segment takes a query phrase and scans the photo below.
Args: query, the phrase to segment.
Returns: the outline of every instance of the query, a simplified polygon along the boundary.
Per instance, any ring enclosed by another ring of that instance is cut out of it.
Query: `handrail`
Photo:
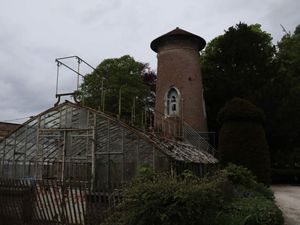
[[[215,148],[204,138],[187,123],[185,122],[184,121],[183,132],[184,139],[188,140],[190,143],[196,146],[201,149],[203,149],[209,153],[213,155],[215,154]]]
[[[182,129],[181,130],[180,134],[183,139],[184,140],[188,141],[191,144],[197,147],[202,150],[204,150],[213,155],[215,154],[215,148],[209,143],[207,139],[203,138],[204,137],[198,133],[191,125],[184,120],[180,118],[179,123],[178,121],[174,121],[174,123],[178,123],[178,126]],[[161,122],[165,124],[162,124],[161,123],[162,133],[165,133],[165,130],[162,129],[165,127],[166,123],[170,123],[170,120],[166,121],[167,120],[161,120],[163,121]],[[162,117],[165,118],[165,114],[154,109],[154,113],[157,114]],[[203,134],[207,134],[209,133],[205,133]]]

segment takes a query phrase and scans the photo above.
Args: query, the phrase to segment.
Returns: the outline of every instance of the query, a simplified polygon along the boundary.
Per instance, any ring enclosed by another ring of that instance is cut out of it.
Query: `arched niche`
[[[165,113],[168,116],[173,116],[171,117],[179,116],[180,114],[180,94],[179,90],[175,87],[172,87],[167,91],[166,96]]]

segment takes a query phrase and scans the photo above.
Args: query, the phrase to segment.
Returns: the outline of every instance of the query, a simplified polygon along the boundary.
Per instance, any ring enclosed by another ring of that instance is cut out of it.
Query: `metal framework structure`
[[[81,64],[83,64],[94,71],[96,71],[96,69],[91,65],[87,62],[78,56],[68,56],[64,57],[56,58],[55,61],[57,65],[56,90],[55,97],[57,98],[57,102],[54,104],[57,105],[61,102],[60,101],[62,96],[71,96],[73,97],[75,102],[79,103],[77,92],[80,91],[80,78],[82,78],[83,79],[85,75],[81,73],[80,68]],[[59,90],[59,86],[60,68],[62,66],[66,68],[70,71],[71,71],[77,75],[76,88],[77,89],[72,92],[62,93]],[[73,68],[69,65],[64,62],[64,60],[66,60],[69,59],[76,60],[77,64],[77,68],[75,69]]]
[[[205,151],[201,151],[194,146],[170,140],[160,138],[152,134],[137,129],[98,111],[69,102],[65,102],[34,117],[10,134],[0,142],[0,173],[3,178],[23,178],[46,179],[91,181],[94,186],[121,184],[132,179],[135,175],[138,167],[142,165],[147,165],[157,170],[169,170],[175,161],[187,164],[204,164],[215,163],[216,159]]]
[[[190,169],[195,173],[201,175],[208,165],[214,164],[218,161],[213,157],[214,149],[203,137],[182,120],[172,120],[167,118],[161,113],[145,109],[141,117],[143,130],[120,121],[120,109],[118,119],[99,111],[70,102],[59,103],[62,96],[72,95],[76,103],[76,91],[71,93],[58,93],[58,81],[55,94],[58,100],[55,106],[33,117],[5,137],[0,142],[0,223],[25,225],[34,224],[65,224],[80,225],[99,224],[122,198],[115,190],[123,184],[131,180],[136,174],[140,166],[146,165],[156,171],[166,171],[172,174],[179,173],[186,169]],[[77,56],[56,59],[58,68],[57,75],[57,81],[59,76],[59,67],[63,65],[77,74],[77,92],[79,87],[79,77],[83,76],[79,71],[81,62],[95,69]],[[64,64],[61,60],[74,58],[79,62],[77,71]],[[161,119],[157,130],[153,130],[153,112]],[[132,110],[132,125],[135,121],[135,99]],[[171,135],[189,143],[168,139]],[[147,127],[152,132],[147,132]]]

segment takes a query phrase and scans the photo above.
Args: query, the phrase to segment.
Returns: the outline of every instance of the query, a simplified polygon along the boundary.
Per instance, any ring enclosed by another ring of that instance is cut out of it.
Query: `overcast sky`
[[[224,33],[225,29],[241,21],[249,24],[258,23],[262,24],[262,29],[272,34],[275,45],[283,34],[281,24],[289,31],[294,31],[296,25],[300,24],[300,0],[159,0],[88,0],[84,1],[74,0],[1,0],[0,11],[0,121],[20,123],[25,120],[12,120],[38,114],[50,107],[56,102],[55,96],[56,70],[55,58],[72,55],[78,55],[95,67],[105,58],[119,57],[126,54],[133,56],[136,60],[150,63],[151,68],[156,69],[156,55],[149,47],[151,41],[157,37],[177,27],[187,30],[202,37],[208,42],[213,38]],[[62,69],[59,91],[74,91],[76,78]],[[83,73],[85,68],[81,68]]]

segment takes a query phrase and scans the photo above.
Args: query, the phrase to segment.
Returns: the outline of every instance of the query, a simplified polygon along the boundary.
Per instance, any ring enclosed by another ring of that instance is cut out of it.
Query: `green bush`
[[[144,176],[140,176],[130,185],[126,188],[124,193],[125,203],[123,216],[120,217],[111,224],[142,225],[162,224],[167,225],[191,225],[196,224],[211,225],[219,209],[222,198],[221,192],[216,188],[215,183],[202,181],[198,178],[193,176],[189,173],[186,173],[183,179],[176,179],[163,174],[154,174],[151,176],[147,171]]]
[[[268,200],[261,196],[250,196],[252,197],[238,198],[231,202],[225,205],[223,209],[219,214],[217,218],[217,223],[221,225],[282,225],[284,221],[283,222],[283,217],[281,212],[275,204],[270,200]]]
[[[224,169],[227,171],[228,177],[231,182],[236,185],[242,185],[248,188],[252,188],[256,183],[254,175],[251,172],[251,171],[244,167],[235,165],[236,164],[229,163],[227,167]]]
[[[230,201],[224,202],[223,208],[218,215],[216,223],[220,225],[283,225],[283,219],[282,214],[274,202],[274,195],[270,188],[267,187],[263,184],[257,182],[251,171],[246,168],[232,164],[231,163],[223,170],[221,170],[221,173],[225,173],[228,179],[234,186],[234,196]]]
[[[203,225],[237,225],[241,224],[262,225],[282,225],[282,217],[280,211],[274,204],[271,190],[257,183],[249,170],[230,164],[226,169],[220,170],[212,176],[201,178],[196,177],[191,172],[186,171],[178,177],[173,178],[166,174],[158,174],[146,168],[142,168],[138,177],[124,189],[124,201],[120,206],[121,210],[113,214],[104,224],[109,225],[192,225],[200,224]]]
[[[274,195],[272,191],[267,187],[263,184],[257,182],[255,177],[251,172],[251,171],[246,168],[229,163],[229,164],[225,169],[225,171],[227,171],[228,180],[232,182],[235,185],[236,189],[240,188],[247,190],[248,190],[249,195],[251,193],[256,195],[259,194],[270,200],[274,200]]]
[[[252,173],[256,176],[258,181],[268,185],[270,184],[270,156],[268,147],[262,122],[264,118],[262,111],[248,101],[236,98],[226,104],[219,114],[219,123],[222,124],[219,135],[219,148],[218,146],[220,160],[221,164],[225,167],[228,163],[232,163],[243,166],[251,170]]]

